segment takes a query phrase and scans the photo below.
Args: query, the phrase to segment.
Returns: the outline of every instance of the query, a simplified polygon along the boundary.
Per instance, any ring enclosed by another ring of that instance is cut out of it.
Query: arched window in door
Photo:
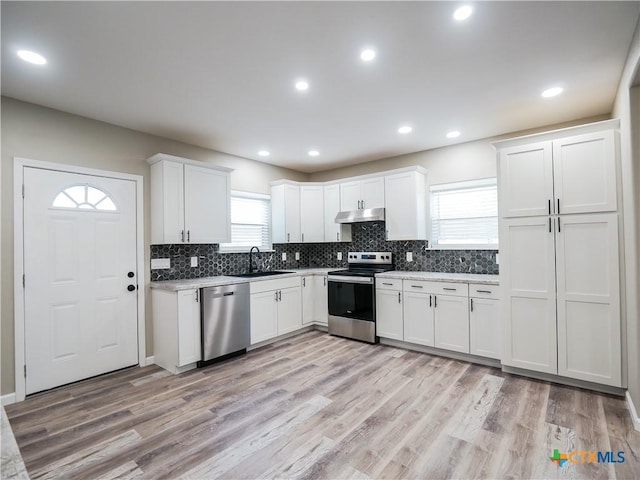
[[[69,209],[76,209],[92,211],[117,212],[118,209],[109,194],[98,188],[87,184],[75,184],[67,187],[57,194],[52,203],[52,208]]]

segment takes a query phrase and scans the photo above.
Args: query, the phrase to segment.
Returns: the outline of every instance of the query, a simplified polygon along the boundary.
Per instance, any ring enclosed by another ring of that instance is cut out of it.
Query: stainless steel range
[[[375,274],[395,269],[391,252],[348,252],[348,270],[328,272],[328,308],[329,312],[328,325],[329,334],[351,338],[372,343],[377,343],[376,331],[375,294]]]

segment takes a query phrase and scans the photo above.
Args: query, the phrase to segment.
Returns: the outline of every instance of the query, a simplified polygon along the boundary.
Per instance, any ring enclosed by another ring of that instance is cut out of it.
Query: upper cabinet
[[[613,211],[617,210],[616,193],[616,148],[614,128],[607,125],[600,125],[599,130],[592,131],[594,127],[585,128],[585,133],[580,133],[580,128],[572,129],[578,134],[568,136],[568,131],[561,131],[540,141],[527,141],[527,136],[511,145],[509,140],[495,144],[499,150],[500,202],[500,215],[504,218],[556,214],[592,213]]]
[[[340,224],[335,222],[335,218],[340,211],[340,184],[332,184],[323,186],[324,192],[324,242],[349,242],[352,240],[351,231],[351,225],[345,224]]]
[[[300,186],[300,212],[301,242],[314,243],[323,242],[325,237],[324,226],[324,189],[323,185],[314,185],[304,184]]]
[[[384,177],[381,176],[346,182],[340,184],[341,204],[341,211],[348,211],[362,209],[385,208],[385,188]]]
[[[146,160],[151,166],[151,244],[204,243],[221,243],[230,241],[230,169],[211,165],[165,154],[157,154]]]
[[[428,208],[428,197],[426,183],[426,172],[421,169],[417,171],[410,171],[384,176],[385,206],[385,216],[387,240],[428,240],[427,214]]]
[[[282,183],[271,186],[272,226],[272,239],[273,243],[301,243],[301,219],[300,196],[300,186],[292,182],[290,183]]]

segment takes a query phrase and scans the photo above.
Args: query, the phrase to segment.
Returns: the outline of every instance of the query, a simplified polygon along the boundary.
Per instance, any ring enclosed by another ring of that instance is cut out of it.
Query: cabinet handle
[[[548,203],[548,212],[550,216],[551,213],[551,201],[549,198]]]
[[[560,233],[561,232],[560,217],[557,218],[558,226],[558,233]]]
[[[450,291],[458,291],[456,290],[458,289],[454,288],[443,287],[443,290]]]
[[[195,301],[196,303],[199,302],[199,290],[196,290],[195,295]]]
[[[549,224],[549,233],[553,232],[552,231],[551,220],[550,216],[548,220]]]
[[[473,312],[473,298],[471,298],[470,301],[470,311]]]
[[[275,295],[275,300],[277,303],[278,299],[278,293],[276,290]]]
[[[281,301],[282,295],[280,290],[278,296],[279,297],[278,300]]]
[[[401,292],[398,292],[398,303],[401,303]]]
[[[429,307],[432,307],[432,295],[429,295]]]
[[[489,290],[477,290],[478,293],[485,293],[490,294],[493,293]]]
[[[304,233],[302,233],[301,236],[301,240],[304,244]]]
[[[557,212],[558,214],[562,213],[560,211],[560,200],[558,197],[557,202]]]
[[[438,296],[434,295],[434,308],[438,307],[437,306],[437,297]]]
[[[187,242],[190,242],[190,230],[187,230]]]
[[[303,287],[306,287],[306,277],[303,277]]]
[[[339,241],[339,232],[336,232],[336,241],[340,242]]]
[[[327,277],[325,277],[327,276],[323,277],[324,282],[324,286],[328,285],[327,284]]]
[[[362,200],[362,209],[365,209],[365,202],[366,201]]]
[[[416,285],[411,285],[412,288],[417,288],[422,289],[423,287],[424,286]]]
[[[185,239],[184,230],[181,230],[180,234],[181,238],[181,242],[183,242],[184,244]]]
[[[385,233],[385,240],[388,240],[389,234],[389,230],[386,230]]]
[[[290,235],[291,234],[287,233],[287,242],[290,242]]]
[[[358,200],[358,207],[356,208],[360,209],[361,207],[361,202],[362,201]]]
[[[384,282],[381,284],[386,285],[392,286],[394,284],[392,283],[388,283]]]

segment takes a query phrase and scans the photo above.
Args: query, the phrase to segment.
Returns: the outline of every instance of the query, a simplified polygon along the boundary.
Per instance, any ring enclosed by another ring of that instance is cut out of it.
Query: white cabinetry
[[[398,340],[403,340],[403,315],[402,292],[402,281],[387,279],[376,279],[376,336]]]
[[[156,154],[147,160],[151,167],[151,244],[202,243],[220,243],[230,241],[230,174],[231,170],[164,154]]]
[[[324,224],[323,219],[325,218],[324,209],[324,187],[320,185],[301,184],[300,189],[300,211],[301,241],[304,243],[318,243],[324,241]]]
[[[435,342],[434,335],[434,322],[433,295],[426,293],[404,290],[404,307],[403,311],[404,317],[404,341],[416,344],[434,347]],[[409,280],[405,282],[411,283]]]
[[[427,216],[428,206],[428,196],[426,190],[426,179],[424,170],[404,172],[386,176],[384,185],[385,199],[385,215],[387,240],[428,240]]]
[[[335,218],[340,211],[340,184],[324,185],[324,238],[325,242],[349,242],[352,240],[351,231],[351,225],[345,224],[340,224],[335,222]]]
[[[199,290],[195,289],[174,292],[160,289],[152,289],[152,305],[154,340],[154,360],[156,364],[175,374],[195,367],[196,362],[201,360],[201,331]]]
[[[341,200],[341,211],[349,211],[361,209],[385,208],[385,200],[384,177],[374,177],[347,182],[340,184]]]
[[[305,325],[317,324],[326,326],[328,322],[328,302],[327,279],[327,275],[307,275],[302,277],[302,324]]]
[[[500,359],[500,343],[501,339],[500,332],[499,296],[497,287],[489,285],[472,285],[469,285],[469,315],[470,353],[476,355],[496,359]]]
[[[435,347],[465,353],[469,353],[469,322],[468,301],[467,296],[441,295],[434,295],[434,305]]]
[[[300,281],[300,276],[278,279],[258,281],[250,283],[251,299],[251,344],[255,344],[298,329],[302,328],[302,307]]]
[[[500,205],[500,248],[501,258],[500,281],[503,291],[501,314],[503,336],[502,347],[502,363],[507,366],[554,374],[619,387],[623,385],[621,370],[621,331],[616,174],[617,157],[616,136],[616,120],[495,143],[498,153]]]
[[[271,190],[272,228],[272,239],[273,243],[301,243],[300,206],[300,185],[289,182],[274,185],[272,185]]]

